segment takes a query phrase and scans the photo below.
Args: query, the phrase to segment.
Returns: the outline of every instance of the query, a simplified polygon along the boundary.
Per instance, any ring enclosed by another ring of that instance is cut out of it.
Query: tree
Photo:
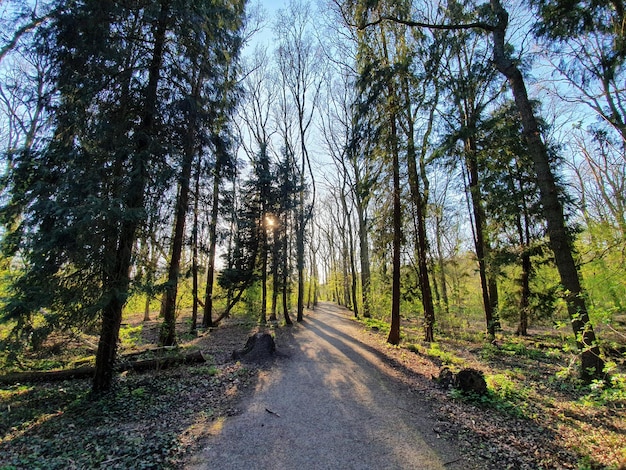
[[[320,74],[322,69],[321,56],[315,45],[310,29],[311,13],[308,4],[292,1],[285,10],[279,13],[275,30],[278,41],[277,58],[279,71],[283,86],[288,90],[296,115],[296,128],[295,137],[297,144],[291,147],[299,153],[300,162],[298,167],[300,192],[295,223],[296,247],[296,266],[298,277],[297,308],[297,321],[303,321],[304,295],[305,244],[308,224],[311,217],[315,199],[315,185],[307,141],[321,86]],[[311,201],[307,201],[306,184],[307,174],[311,181]]]
[[[253,62],[249,67],[244,84],[245,101],[240,113],[246,129],[240,129],[242,145],[252,164],[252,174],[249,182],[250,190],[256,192],[255,197],[259,199],[258,216],[261,227],[259,234],[260,242],[262,300],[260,318],[262,323],[266,323],[267,311],[267,280],[270,251],[273,256],[271,262],[274,283],[270,319],[276,320],[278,268],[279,251],[275,233],[277,221],[275,213],[277,208],[277,190],[272,183],[276,181],[276,175],[270,161],[270,148],[271,138],[274,131],[270,124],[271,111],[276,97],[275,85],[272,79],[267,56],[263,50],[256,48]]]
[[[189,207],[189,196],[193,163],[198,150],[205,150],[209,133],[224,126],[233,110],[235,102],[233,98],[234,78],[241,41],[240,32],[242,25],[243,3],[233,5],[232,9],[218,8],[211,4],[197,4],[185,11],[185,17],[180,18],[177,31],[181,45],[178,60],[174,65],[174,75],[181,77],[179,106],[181,123],[177,127],[181,150],[180,174],[178,182],[178,194],[175,206],[174,226],[164,308],[164,316],[160,341],[163,345],[172,345],[176,342],[175,319],[175,308],[180,269],[180,260],[184,241],[186,220]]]
[[[363,18],[357,25],[361,29],[375,26],[386,21],[390,21],[414,27],[446,30],[477,29],[490,34],[493,42],[493,62],[496,69],[507,79],[519,113],[530,153],[533,161],[536,179],[539,187],[544,216],[547,222],[550,245],[555,257],[557,267],[565,293],[565,297],[572,326],[581,355],[581,377],[586,381],[602,376],[604,365],[596,339],[594,330],[590,322],[579,273],[573,254],[572,242],[567,229],[562,205],[558,197],[559,193],[551,167],[547,149],[542,137],[538,123],[528,95],[524,78],[521,71],[511,56],[511,50],[507,47],[506,34],[509,23],[509,14],[498,0],[490,0],[490,16],[487,21],[478,20],[460,24],[435,24],[424,21],[405,20],[394,16],[377,15],[374,19]]]
[[[130,216],[122,222],[116,244],[114,261],[107,266],[105,290],[109,297],[102,308],[102,324],[96,360],[96,370],[93,383],[94,392],[103,392],[110,388],[112,381],[123,308],[129,288],[132,251],[135,243],[137,228],[141,219],[137,216],[144,208],[145,189],[148,182],[148,167],[151,157],[151,141],[155,136],[155,124],[158,96],[158,90],[164,54],[166,32],[170,18],[170,3],[165,0],[160,3],[156,20],[153,24],[153,46],[148,71],[148,79],[143,98],[143,109],[135,143],[134,151],[130,161],[130,175],[127,194],[122,202]]]
[[[369,239],[370,224],[369,219],[369,208],[373,193],[378,183],[384,164],[375,156],[378,123],[376,122],[375,111],[359,101],[356,84],[357,78],[352,71],[343,69],[339,72],[335,82],[329,83],[327,106],[322,113],[322,120],[325,140],[336,167],[343,181],[341,185],[347,187],[341,190],[350,194],[349,198],[356,214],[356,225],[358,236],[358,245],[361,291],[362,314],[366,318],[371,317],[371,277]]]
[[[132,286],[132,276],[139,233],[147,228],[149,216],[155,213],[153,194],[164,193],[169,178],[168,159],[174,156],[177,141],[171,127],[163,126],[179,108],[171,105],[180,95],[164,90],[163,77],[175,80],[174,63],[168,53],[189,40],[175,18],[194,11],[185,1],[163,0],[147,6],[91,1],[79,3],[53,2],[46,21],[36,29],[34,51],[50,61],[52,71],[45,79],[56,94],[44,102],[54,121],[40,133],[46,139],[41,152],[22,152],[8,178],[10,198],[3,207],[4,221],[11,229],[12,254],[25,261],[25,267],[12,286],[14,295],[4,311],[6,315],[18,318],[18,328],[32,328],[32,316],[42,309],[49,313],[47,330],[100,322],[101,329],[93,387],[94,392],[103,392],[111,386],[123,308]],[[242,4],[232,8],[233,16],[244,14]],[[143,238],[152,241],[154,233]]]
[[[545,235],[545,225],[542,220],[537,184],[532,174],[532,162],[529,158],[526,143],[521,137],[521,124],[513,102],[507,101],[492,111],[482,127],[479,145],[481,149],[479,158],[483,163],[483,177],[482,184],[486,211],[492,220],[492,230],[500,246],[493,252],[499,266],[517,262],[521,266],[519,303],[513,309],[519,313],[517,334],[527,336],[531,310],[531,282],[534,271],[531,257],[542,253],[547,247],[540,241]],[[557,162],[555,149],[551,149],[552,166]]]
[[[413,57],[407,70],[400,70],[400,98],[403,110],[403,118],[400,122],[406,136],[406,154],[408,181],[414,212],[415,249],[417,260],[417,273],[424,313],[424,339],[428,342],[434,341],[435,312],[428,265],[429,247],[426,228],[427,211],[430,186],[426,170],[426,160],[429,151],[431,135],[435,124],[435,113],[439,98],[440,88],[437,76],[437,70],[442,53],[440,37],[429,38],[422,34],[414,40],[419,44],[412,49],[401,37],[401,52]],[[417,121],[420,113],[425,113],[421,142],[416,142]]]
[[[498,0],[491,0],[491,9],[497,20],[491,31],[494,43],[494,61],[496,68],[508,79],[520,115],[528,147],[533,161],[543,209],[543,214],[546,219],[551,248],[554,254],[562,285],[566,292],[565,297],[572,326],[581,355],[581,376],[586,382],[603,375],[604,364],[589,317],[579,272],[573,254],[572,242],[566,226],[562,204],[559,199],[559,192],[550,165],[549,155],[541,135],[540,129],[527,93],[524,79],[522,74],[507,52],[505,36],[508,25],[508,13]]]
[[[326,94],[320,115],[323,138],[327,150],[333,160],[335,170],[325,178],[331,178],[336,175],[333,181],[329,181],[329,186],[335,188],[332,195],[339,210],[335,215],[331,209],[329,211],[339,230],[343,249],[343,272],[346,306],[354,311],[355,318],[359,316],[359,307],[357,287],[357,273],[355,259],[355,249],[353,223],[353,208],[356,207],[354,181],[350,168],[359,171],[350,165],[354,162],[347,156],[352,153],[351,144],[354,93],[354,89],[346,70],[341,70],[339,76],[329,75]]]
[[[626,239],[626,218],[624,194],[624,173],[626,165],[626,112],[621,104],[625,98],[623,85],[626,57],[623,26],[624,16],[623,5],[619,2],[576,2],[566,5],[559,0],[531,2],[539,13],[535,31],[546,47],[547,57],[558,77],[562,79],[561,86],[547,85],[549,91],[565,103],[588,116],[587,111],[591,110],[596,119],[582,118],[568,135],[576,161],[573,168],[579,178],[584,217],[595,227],[598,223],[606,227],[609,238],[618,237],[614,242],[623,244]],[[593,8],[593,15],[585,8]]]
[[[450,130],[449,149],[454,155],[458,155],[463,163],[467,180],[467,188],[472,226],[473,240],[478,264],[487,331],[490,341],[494,340],[498,324],[497,312],[498,302],[496,278],[491,253],[491,245],[481,183],[483,170],[479,155],[479,143],[481,127],[487,109],[501,93],[501,85],[495,80],[497,72],[489,63],[488,55],[489,51],[484,45],[482,38],[476,31],[456,31],[447,38],[448,53],[444,63],[444,77],[445,87],[451,95],[451,100],[454,104],[446,114],[446,120]],[[452,22],[458,22],[468,19],[463,10],[463,4],[451,3],[447,14]],[[461,148],[457,148],[457,142],[461,143]]]

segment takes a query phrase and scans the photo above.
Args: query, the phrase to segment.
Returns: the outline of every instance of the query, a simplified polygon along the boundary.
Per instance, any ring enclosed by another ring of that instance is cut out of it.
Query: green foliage
[[[425,353],[426,354],[431,357],[439,359],[444,365],[455,365],[459,366],[465,364],[465,360],[457,356],[450,352],[442,350],[439,343],[433,342],[429,346]]]
[[[190,369],[190,373],[194,375],[207,376],[213,376],[217,374],[219,370],[215,365],[211,364],[203,364]]]
[[[120,328],[120,332],[119,336],[122,347],[127,348],[134,348],[142,343],[142,337],[143,325],[140,324],[136,326],[124,325]]]
[[[486,379],[488,389],[486,394],[479,395],[471,393],[467,394],[457,389],[453,389],[450,393],[453,398],[477,404],[517,418],[531,418],[534,412],[532,406],[532,389],[525,386],[517,380],[504,373],[487,376]]]
[[[529,417],[532,412],[531,406],[532,398],[532,390],[515,380],[505,374],[496,374],[485,378],[488,385],[489,392],[485,397],[483,402],[496,409],[507,414],[518,417]]]
[[[589,393],[582,398],[582,403],[589,406],[595,406],[610,407],[618,409],[626,409],[626,374],[622,373],[616,373],[616,363],[607,362],[605,371],[610,378],[606,380],[594,380],[589,387]]]
[[[33,67],[24,83],[42,86],[46,95],[28,99],[44,107],[36,113],[46,117],[45,122],[21,122],[22,129],[32,128],[33,135],[16,138],[5,156],[0,213],[3,257],[19,267],[3,295],[1,322],[13,321],[15,350],[30,343],[35,347],[51,332],[93,327],[101,319],[118,325],[122,307],[132,294],[134,278],[141,284],[142,256],[136,256],[138,234],[153,245],[172,221],[165,213],[172,196],[172,181],[182,169],[181,156],[220,153],[232,158],[226,129],[237,97],[235,80],[246,2],[199,2],[105,3],[89,0],[72,5],[57,0],[46,3],[45,20],[29,31],[28,39],[16,49],[25,56]],[[118,337],[101,342],[115,352]],[[34,325],[43,311],[46,323]],[[102,329],[116,336],[116,328]]]
[[[388,322],[383,321],[373,317],[367,318],[363,317],[358,320],[369,329],[377,330],[385,334],[389,333],[390,326]]]
[[[618,241],[621,236],[610,224],[606,223],[590,223],[579,238],[578,249],[582,254],[585,260],[581,267],[586,290],[593,301],[590,306],[590,314],[595,321],[603,322],[612,318],[616,314],[623,313],[626,306],[623,299],[626,298],[626,277],[623,270],[624,260],[624,241]],[[613,249],[606,249],[613,246]]]
[[[253,316],[258,315],[261,311],[261,304],[262,296],[261,285],[258,281],[247,288],[243,298],[246,310],[247,313]]]
[[[480,357],[484,360],[496,360],[500,356],[517,356],[535,361],[540,360],[549,360],[559,356],[561,352],[556,348],[546,350],[530,347],[526,344],[524,339],[512,337],[507,337],[506,340],[497,346],[490,344],[486,344],[481,348]]]

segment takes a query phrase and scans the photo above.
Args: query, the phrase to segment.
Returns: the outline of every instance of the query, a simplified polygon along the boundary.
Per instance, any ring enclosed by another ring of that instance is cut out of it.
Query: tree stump
[[[453,373],[448,367],[443,367],[440,372],[439,376],[437,378],[433,377],[443,389],[447,389],[452,387],[461,391],[464,393],[472,393],[480,395],[483,395],[487,393],[487,385],[482,372],[478,370],[469,368],[463,369],[457,373]]]
[[[484,395],[487,391],[487,385],[482,372],[475,369],[468,368],[460,371],[456,374],[455,387],[465,393],[473,393],[479,395]]]
[[[455,374],[447,367],[443,367],[440,372],[438,377],[432,377],[438,383],[441,388],[448,389],[454,386],[455,380]]]
[[[263,362],[275,357],[277,352],[275,342],[273,336],[268,333],[256,333],[248,338],[243,349],[232,353],[233,359],[237,360],[253,362]]]

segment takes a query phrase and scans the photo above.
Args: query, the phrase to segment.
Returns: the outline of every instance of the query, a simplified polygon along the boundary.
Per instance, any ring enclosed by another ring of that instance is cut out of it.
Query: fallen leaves
[[[90,383],[87,379],[24,387],[18,385],[4,388],[0,395],[0,468],[31,469],[114,468],[125,469],[156,468],[164,469],[180,467],[188,454],[198,446],[206,432],[218,432],[224,417],[240,413],[235,403],[256,378],[257,369],[223,360],[215,363],[181,367],[171,370],[138,374],[130,372],[120,377],[111,393],[94,399],[89,395]],[[224,328],[197,342],[196,347],[201,347],[212,357],[226,358],[232,343],[242,344],[251,328]]]

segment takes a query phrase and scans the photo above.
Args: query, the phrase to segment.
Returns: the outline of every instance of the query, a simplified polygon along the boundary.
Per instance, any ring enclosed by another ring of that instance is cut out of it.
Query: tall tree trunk
[[[574,259],[572,240],[567,232],[562,205],[558,197],[559,193],[550,165],[547,149],[542,139],[538,124],[528,96],[523,75],[519,69],[507,54],[505,36],[508,25],[508,14],[501,4],[499,0],[490,0],[491,6],[498,22],[492,32],[494,43],[494,65],[508,79],[521,118],[525,136],[534,165],[544,215],[546,219],[551,248],[554,254],[562,285],[566,293],[565,298],[573,330],[581,356],[581,378],[587,382],[603,376],[604,364],[588,314],[584,292],[581,285],[581,277]]]
[[[508,181],[509,191],[515,198],[521,202],[521,210],[516,214],[515,223],[518,234],[519,245],[522,251],[521,256],[521,267],[522,271],[519,280],[521,288],[519,307],[519,321],[516,332],[517,336],[524,336],[528,335],[529,313],[530,297],[531,293],[530,286],[530,281],[532,273],[532,266],[530,250],[531,241],[530,230],[530,218],[528,208],[524,194],[524,190],[520,167],[520,163],[516,159],[517,175],[509,174]]]
[[[368,227],[367,218],[365,212],[366,210],[361,203],[357,204],[357,213],[359,228],[358,232],[359,238],[359,257],[361,272],[361,282],[363,309],[363,315],[366,319],[371,317],[371,287],[371,276],[369,254],[368,231]]]
[[[352,233],[352,225],[349,221],[349,256],[350,272],[351,286],[352,300],[354,316],[357,318],[359,317],[358,297],[357,286],[357,276],[355,262],[354,246],[354,242]]]
[[[524,336],[528,335],[528,320],[530,293],[530,278],[532,266],[530,254],[527,249],[523,252],[521,261],[522,271],[520,279],[521,289],[521,293],[519,309],[520,313],[518,326],[515,335]]]
[[[143,322],[150,321],[150,305],[152,298],[152,294],[151,290],[154,282],[154,274],[156,263],[156,257],[155,255],[156,251],[152,245],[148,242],[147,237],[142,241],[141,252],[141,258],[145,264],[144,271],[144,279],[143,281],[147,287],[146,292],[146,297],[144,307],[144,311]],[[152,232],[150,226],[147,231],[148,234]]]
[[[406,107],[407,131],[407,165],[409,184],[412,201],[416,212],[417,226],[417,232],[415,241],[418,261],[418,274],[424,312],[424,341],[429,342],[434,341],[434,332],[435,314],[428,269],[428,245],[425,222],[426,216],[426,201],[421,192],[416,160],[417,156],[414,137],[414,124],[410,106],[410,96],[408,83],[406,77],[403,77],[403,89]],[[425,146],[429,137],[434,117],[434,106],[431,112],[427,131],[424,136],[423,147]]]
[[[197,324],[199,300],[199,281],[198,277],[199,271],[198,260],[199,256],[198,249],[199,242],[198,238],[199,220],[199,200],[200,182],[201,160],[198,159],[195,178],[195,188],[193,216],[192,239],[192,293],[193,299],[190,332],[194,334],[197,328]]]
[[[171,346],[176,344],[176,303],[180,273],[180,263],[183,248],[187,213],[189,202],[189,194],[194,151],[195,119],[191,117],[186,134],[185,143],[178,195],[176,203],[175,224],[165,294],[165,303],[159,341],[162,346]]]
[[[272,298],[270,316],[271,321],[277,321],[277,302],[280,288],[279,265],[280,259],[279,246],[279,240],[277,240],[277,228],[275,225],[272,229],[272,264],[271,268],[272,286]],[[278,220],[281,220],[280,214],[277,214]]]
[[[296,258],[297,280],[297,306],[296,321],[300,322],[303,321],[304,299],[304,269],[305,261],[304,257],[305,243],[305,224],[304,191],[302,190],[300,194],[300,200],[297,217],[298,220],[296,226]]]
[[[490,284],[488,279],[487,264],[486,258],[488,250],[486,244],[485,235],[486,219],[484,210],[482,204],[482,200],[479,183],[478,164],[476,156],[477,149],[475,141],[471,136],[465,140],[466,163],[469,179],[469,190],[472,206],[472,212],[474,220],[474,244],[479,267],[480,280],[487,330],[490,340],[495,340],[496,325],[496,321],[494,317],[493,305],[490,299]]]
[[[222,155],[217,154],[214,171],[211,218],[209,226],[209,253],[207,271],[207,277],[205,293],[205,303],[202,323],[204,328],[214,327],[212,315],[213,305],[213,290],[215,266],[215,262],[217,239],[217,221],[219,214],[219,198],[220,192]]]
[[[348,259],[346,260],[349,264],[350,288],[350,296],[351,294],[350,302],[353,307],[352,309],[355,317],[358,318],[359,314],[357,286],[357,276],[355,262],[352,217],[351,211],[349,211],[344,188],[341,187],[340,198],[347,225],[347,229],[348,239],[343,241],[346,243]]]
[[[441,215],[439,212],[439,207],[437,210],[435,226],[435,241],[437,244],[437,266],[439,270],[439,283],[441,286],[441,298],[443,302],[443,308],[447,315],[450,311],[450,302],[448,299],[448,287],[446,281],[446,277],[445,266],[446,268],[445,260],[443,256],[443,244],[441,238],[442,229],[441,224],[441,220],[443,213],[443,206],[441,209]]]
[[[391,117],[390,121],[393,183],[393,189],[392,193],[393,201],[393,251],[392,296],[392,303],[390,331],[387,340],[388,343],[395,345],[400,344],[400,286],[401,278],[400,274],[401,262],[402,217],[401,204],[400,170],[399,153],[397,138],[397,127],[395,114],[391,112]]]
[[[122,310],[127,298],[130,282],[130,272],[133,247],[135,243],[139,219],[134,216],[128,218],[122,223],[115,256],[110,273],[107,277],[108,285],[104,287],[108,293],[108,301],[103,305],[101,331],[96,358],[95,371],[92,389],[93,393],[102,393],[112,386],[114,368],[122,316]],[[144,113],[137,134],[137,146],[131,158],[131,166],[129,187],[125,200],[125,204],[127,212],[142,212],[145,204],[145,190],[148,178],[148,167],[150,159],[150,142],[154,135],[154,119],[156,114],[158,85],[160,78],[169,13],[170,0],[162,0],[158,20],[154,26],[154,46],[148,72],[148,81],[145,93]]]
[[[261,235],[260,233],[261,241],[261,274],[262,294],[260,318],[259,319],[261,325],[265,325],[267,322],[267,275],[268,253],[268,243],[267,228],[265,218],[267,216],[263,210],[261,226]]]
[[[281,281],[283,314],[286,325],[292,325],[293,323],[290,317],[289,313],[288,290],[288,286],[289,282],[288,278],[289,268],[289,244],[287,226],[287,216],[286,214],[284,223],[282,226],[282,244],[283,260]]]
[[[312,266],[313,288],[313,307],[314,311],[318,305],[319,291],[319,276],[317,262],[317,248],[312,250]]]

